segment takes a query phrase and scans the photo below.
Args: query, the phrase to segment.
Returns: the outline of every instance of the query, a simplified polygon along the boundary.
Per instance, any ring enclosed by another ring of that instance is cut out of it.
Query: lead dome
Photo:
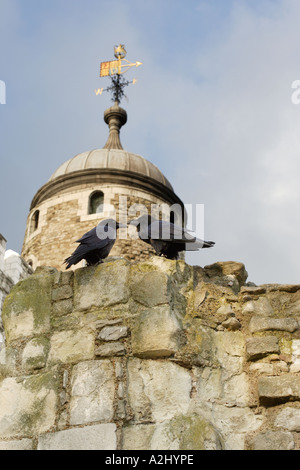
[[[155,165],[139,155],[118,149],[105,149],[103,148],[81,153],[63,163],[53,174],[48,181],[52,181],[57,177],[66,175],[78,171],[93,169],[97,169],[102,170],[107,169],[121,171],[127,171],[145,176],[153,179],[164,185],[173,191],[173,187],[164,175]]]

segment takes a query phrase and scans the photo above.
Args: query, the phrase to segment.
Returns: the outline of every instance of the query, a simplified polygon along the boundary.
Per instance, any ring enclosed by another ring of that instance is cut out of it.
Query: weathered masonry
[[[241,263],[221,262],[202,268],[188,265],[183,261],[171,261],[154,256],[147,261],[131,262],[121,258],[111,258],[99,266],[79,269],[74,272],[60,272],[53,268],[38,268],[33,275],[14,286],[4,302],[3,315],[6,345],[0,354],[0,449],[168,449],[172,450],[221,449],[268,449],[285,450],[300,449],[300,285],[247,285],[245,267]]]

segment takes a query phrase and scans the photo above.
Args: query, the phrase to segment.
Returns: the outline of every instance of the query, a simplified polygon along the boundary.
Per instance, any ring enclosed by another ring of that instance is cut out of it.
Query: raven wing
[[[72,254],[67,258],[64,261],[67,265],[66,269],[69,269],[74,263],[74,265],[78,263],[80,261],[86,258],[87,254],[91,251],[89,247],[87,245],[81,244],[80,244]]]
[[[151,222],[148,228],[149,237],[152,239],[162,240],[167,241],[171,241],[175,243],[183,243],[181,242],[191,243],[196,241],[196,237],[193,236],[187,232],[184,228],[169,222],[158,220]]]
[[[87,243],[90,241],[99,240],[98,235],[97,237],[96,227],[95,227],[89,231],[82,236],[79,240],[76,240],[77,243]]]

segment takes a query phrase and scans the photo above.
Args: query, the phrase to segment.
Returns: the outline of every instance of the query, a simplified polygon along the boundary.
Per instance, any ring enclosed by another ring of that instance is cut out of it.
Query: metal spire
[[[111,85],[106,88],[101,88],[95,91],[96,95],[101,95],[103,91],[111,92],[114,105],[104,112],[104,119],[109,127],[109,136],[104,148],[111,149],[123,149],[120,140],[120,129],[127,121],[127,114],[125,110],[119,106],[121,100],[125,95],[124,91],[125,87],[131,83],[135,84],[136,80],[128,81],[124,79],[123,74],[131,68],[140,66],[143,63],[139,62],[131,63],[125,59],[126,53],[125,46],[122,44],[114,47],[114,53],[116,60],[104,62],[100,63],[100,77],[109,77],[111,80]]]

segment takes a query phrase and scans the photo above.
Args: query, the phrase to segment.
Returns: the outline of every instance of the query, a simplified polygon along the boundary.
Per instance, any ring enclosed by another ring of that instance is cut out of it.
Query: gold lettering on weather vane
[[[132,63],[128,61],[125,57],[127,53],[124,44],[119,45],[114,47],[114,55],[116,59],[111,61],[101,62],[100,67],[100,77],[110,77],[112,82],[112,86],[105,88],[99,88],[94,90],[96,95],[100,95],[105,91],[111,91],[113,96],[111,99],[119,104],[121,99],[124,95],[124,88],[130,84],[130,83],[134,84],[138,81],[135,78],[131,81],[126,81],[122,75],[126,72],[133,67],[138,67],[143,64],[138,61]]]

